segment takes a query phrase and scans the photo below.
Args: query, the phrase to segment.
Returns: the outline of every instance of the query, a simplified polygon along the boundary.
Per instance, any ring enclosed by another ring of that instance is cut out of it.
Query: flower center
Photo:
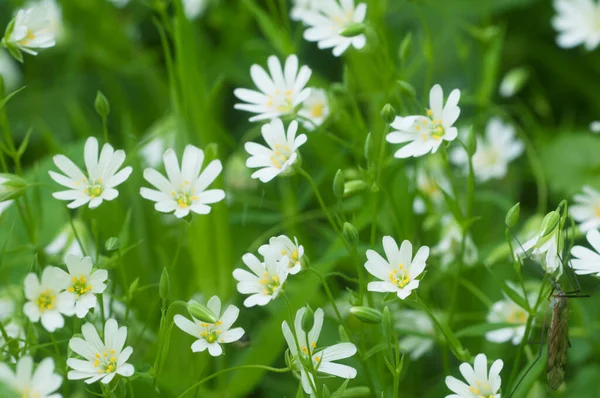
[[[51,290],[48,289],[40,294],[38,298],[37,298],[35,302],[38,306],[40,310],[43,314],[46,310],[53,310],[55,307],[55,301],[56,297]]]
[[[117,357],[114,349],[110,349],[107,353],[106,351],[102,354],[96,353],[95,356],[96,359],[94,363],[94,367],[98,369],[98,373],[108,373],[115,372],[117,368]]]
[[[40,398],[40,394],[36,391],[31,391],[31,389],[29,388],[25,388],[22,392],[22,398]]]
[[[200,333],[200,337],[205,339],[207,342],[211,344],[218,341],[220,336],[222,332],[219,328],[222,324],[222,320],[218,320],[217,322],[213,324],[205,323],[201,323],[200,326],[204,328]]]
[[[84,191],[84,193],[92,198],[99,197],[103,192],[104,188],[103,184],[103,180],[104,179],[100,178],[96,181],[89,180],[83,179],[82,181],[83,183],[87,183],[87,187]]]
[[[289,255],[290,260],[289,264],[289,268],[293,268],[293,267],[299,260],[299,253],[297,248],[295,248],[292,252],[290,256]],[[282,256],[284,256],[288,254],[288,251],[286,250],[282,250],[281,253]]]
[[[277,90],[272,95],[268,95],[268,99],[267,106],[275,110],[280,113],[286,113],[291,112],[293,108],[292,102],[292,90],[287,90],[283,91]]]
[[[402,264],[399,264],[397,270],[395,269],[390,272],[389,278],[391,282],[395,285],[400,288],[404,288],[410,281],[410,277],[409,273]]]
[[[600,204],[598,204],[594,206],[594,214],[596,217],[600,217]]]
[[[187,208],[192,205],[193,201],[197,201],[199,199],[195,192],[194,188],[190,188],[190,182],[186,180],[183,184],[180,184],[180,192],[171,191],[171,195],[175,200],[180,208]]]
[[[26,45],[30,43],[31,41],[35,39],[35,35],[33,31],[30,29],[28,29],[26,36],[17,43],[20,45]]]
[[[353,11],[349,11],[349,12],[334,16],[331,19],[337,27],[341,30],[342,30],[352,23]]]
[[[74,277],[72,279],[72,283],[71,287],[68,288],[67,291],[74,293],[79,297],[83,295],[92,290],[92,286],[88,284],[87,283],[84,275],[81,275],[80,278]]]
[[[265,272],[262,279],[259,281],[263,288],[263,294],[267,295],[271,295],[275,294],[281,286],[279,277],[276,275],[271,275],[267,272]]]
[[[491,391],[490,386],[487,382],[483,383],[479,381],[477,381],[475,385],[476,386],[471,386],[469,387],[469,391],[477,396],[477,398],[494,398],[495,396],[493,392]]]
[[[303,353],[306,355],[312,355],[313,352],[316,347],[316,342],[311,342],[310,346],[308,349],[306,346],[302,346],[301,349],[302,353]]]
[[[311,116],[314,118],[322,117],[324,113],[324,104],[320,103],[321,104],[315,104],[311,109]]]
[[[511,312],[507,318],[507,319],[509,323],[522,324],[526,323],[527,319],[527,315],[526,315],[525,311],[524,311],[520,309],[515,309],[515,310]]]
[[[271,162],[275,168],[281,169],[283,166],[289,159],[292,153],[288,145],[284,144],[275,144],[273,151],[270,157]]]

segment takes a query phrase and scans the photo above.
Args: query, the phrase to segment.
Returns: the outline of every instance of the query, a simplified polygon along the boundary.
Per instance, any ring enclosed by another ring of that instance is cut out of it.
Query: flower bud
[[[388,102],[383,108],[380,114],[382,118],[386,124],[392,124],[396,117],[396,112],[394,108]]]
[[[314,312],[308,304],[301,320],[301,324],[302,330],[306,333],[307,333],[313,328],[314,324]]]
[[[215,314],[206,306],[194,300],[190,300],[187,306],[188,312],[195,318],[203,322],[213,324],[217,322],[218,320]]]
[[[340,36],[349,38],[357,36],[363,34],[365,31],[365,25],[362,23],[355,23],[348,26],[340,32],[339,33]]]
[[[477,150],[477,136],[473,128],[471,126],[471,128],[468,135],[466,145],[466,150],[469,157],[473,157]]]
[[[343,173],[341,169],[338,169],[338,170],[334,178],[333,185],[333,191],[334,195],[338,200],[342,199],[344,195],[345,185],[345,181]]]
[[[518,222],[520,213],[520,203],[516,203],[507,213],[505,219],[505,223],[507,227],[512,228],[516,226]]]
[[[406,62],[408,57],[409,56],[412,45],[412,33],[409,32],[404,38],[401,43],[399,49],[399,54],[398,52],[399,57],[402,62]]]
[[[167,300],[169,296],[170,290],[170,280],[168,272],[166,268],[167,267],[164,267],[162,272],[159,284],[159,295],[162,300]]]
[[[414,87],[409,83],[405,81],[399,80],[401,81],[396,81],[399,86],[400,92],[405,95],[412,97],[416,97],[416,91]]]
[[[0,173],[0,202],[15,199],[23,195],[28,185],[26,181],[22,178],[16,175],[5,173]]]
[[[115,237],[110,237],[105,243],[105,250],[108,252],[118,251],[121,246],[121,242],[119,238]]]
[[[343,234],[344,238],[349,245],[353,247],[357,246],[359,242],[359,234],[356,228],[351,224],[347,222],[345,222],[343,226]]]
[[[540,229],[540,240],[550,235],[558,228],[560,220],[560,214],[555,211],[551,211],[543,218],[542,225]]]
[[[95,108],[97,112],[102,118],[106,118],[109,115],[110,111],[110,107],[109,103],[107,99],[103,94],[102,92],[98,91],[96,96],[95,103]]]
[[[360,192],[366,190],[368,187],[367,183],[362,180],[354,180],[347,182],[344,186],[344,197],[348,197]]]
[[[353,315],[361,321],[365,323],[372,324],[377,324],[382,322],[382,316],[381,312],[375,309],[369,307],[361,306],[353,307],[349,310]]]

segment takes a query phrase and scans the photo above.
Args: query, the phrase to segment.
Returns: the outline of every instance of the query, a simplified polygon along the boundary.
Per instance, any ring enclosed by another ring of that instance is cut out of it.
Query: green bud
[[[414,87],[409,83],[405,81],[400,80],[396,82],[399,86],[400,92],[405,95],[412,97],[416,97],[416,91]]]
[[[350,339],[343,325],[339,325],[338,327],[338,331],[340,338],[341,341],[344,342],[350,342]]]
[[[335,197],[339,200],[343,199],[344,193],[344,188],[345,182],[343,173],[341,169],[338,169],[334,178],[333,183],[333,192]]]
[[[169,296],[170,292],[170,278],[167,270],[165,266],[162,272],[159,284],[159,295],[162,300],[167,300]]]
[[[541,239],[547,237],[553,233],[559,225],[560,221],[560,214],[555,211],[550,211],[544,218],[540,230],[541,231],[540,236]]]
[[[381,112],[381,116],[385,123],[388,124],[392,124],[395,119],[397,114],[396,113],[395,109],[388,102],[383,108]]]
[[[105,249],[107,252],[111,252],[119,250],[121,246],[121,242],[119,238],[115,237],[110,237],[105,243]]]
[[[194,300],[190,300],[187,306],[188,312],[195,318],[203,322],[211,324],[217,323],[218,319],[214,313],[206,306]]]
[[[95,103],[95,107],[97,112],[102,118],[106,118],[109,115],[110,111],[110,107],[109,103],[107,99],[103,94],[102,92],[98,91],[96,96]]]
[[[306,333],[307,333],[313,328],[314,324],[314,312],[311,307],[307,304],[306,309],[306,310],[301,320],[301,324],[302,330]]]
[[[28,185],[24,179],[19,176],[12,174],[4,173],[0,173],[0,202],[15,199],[23,195]]]
[[[366,159],[369,164],[375,160],[375,150],[372,137],[372,134],[369,132],[366,138],[364,148],[364,156]]]
[[[354,316],[360,320],[365,323],[372,324],[377,324],[382,322],[382,316],[381,312],[375,309],[369,307],[361,306],[353,307],[349,310]]]
[[[401,43],[399,49],[399,54],[398,52],[399,57],[402,62],[406,62],[411,50],[412,44],[412,34],[410,31],[404,38]]]
[[[343,226],[343,234],[344,238],[350,246],[355,247],[358,245],[359,241],[359,234],[356,228],[351,224],[347,222],[345,222]]]
[[[344,197],[348,197],[365,190],[368,188],[368,184],[362,180],[355,180],[347,182],[344,186]]]
[[[365,386],[359,386],[357,387],[347,388],[344,392],[341,397],[344,398],[355,398],[370,397],[371,395],[371,389]]]
[[[473,128],[471,128],[468,135],[466,145],[466,150],[469,157],[473,157],[477,150],[477,136]]]
[[[133,281],[129,287],[127,296],[129,301],[131,301],[133,298],[137,289],[139,282],[139,277]]]
[[[363,34],[365,31],[366,26],[362,23],[355,23],[348,26],[340,32],[338,34],[343,37],[347,37],[349,38],[357,36]]]
[[[516,226],[518,222],[520,213],[520,203],[516,203],[507,213],[505,219],[505,223],[507,227],[512,228]]]

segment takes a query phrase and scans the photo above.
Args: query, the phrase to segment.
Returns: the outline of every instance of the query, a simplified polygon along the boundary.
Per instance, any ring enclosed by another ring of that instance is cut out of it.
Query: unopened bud
[[[522,67],[518,67],[509,71],[502,80],[500,85],[499,90],[501,96],[506,98],[511,97],[519,92],[523,88],[527,81],[529,77],[529,72],[526,68]]]
[[[108,252],[118,251],[121,246],[121,242],[119,238],[115,237],[110,237],[105,243],[105,250]]]
[[[307,333],[313,328],[314,324],[314,312],[311,307],[307,305],[306,307],[306,311],[305,311],[301,320],[301,324],[302,330],[306,333]]]
[[[346,183],[344,187],[344,197],[348,197],[361,192],[367,189],[368,188],[368,184],[362,180],[354,180]]]
[[[206,306],[194,300],[190,300],[187,306],[188,312],[195,318],[203,322],[211,324],[217,323],[218,319],[214,313]]]
[[[520,213],[520,203],[516,203],[507,213],[505,219],[505,224],[510,228],[512,228],[516,226],[518,222]]]
[[[345,222],[343,226],[343,234],[344,238],[350,246],[355,247],[358,245],[359,241],[359,234],[357,230],[351,223]]]
[[[95,103],[95,107],[97,112],[102,118],[106,118],[109,115],[110,111],[110,107],[109,103],[107,99],[103,94],[102,92],[98,91],[96,96]]]
[[[396,117],[396,112],[394,108],[388,102],[383,108],[380,114],[382,118],[386,124],[392,124]]]
[[[28,185],[26,181],[22,178],[16,175],[5,173],[0,173],[0,202],[15,199],[23,195]]]
[[[339,200],[343,199],[345,187],[345,181],[343,173],[341,169],[338,169],[338,170],[334,178],[333,185],[333,190],[334,196]]]
[[[558,228],[560,220],[560,214],[555,211],[550,211],[544,218],[540,230],[540,238],[542,239],[550,235]]]
[[[166,268],[167,267],[163,268],[163,269],[159,283],[159,295],[162,300],[167,300],[169,296],[170,290],[170,280],[168,272]]]
[[[349,38],[357,36],[363,34],[365,31],[365,25],[362,23],[356,23],[348,26],[340,32],[339,33],[340,36]]]
[[[375,309],[369,307],[361,306],[353,307],[349,310],[354,316],[360,320],[365,323],[372,324],[377,324],[382,322],[382,316],[381,312]]]

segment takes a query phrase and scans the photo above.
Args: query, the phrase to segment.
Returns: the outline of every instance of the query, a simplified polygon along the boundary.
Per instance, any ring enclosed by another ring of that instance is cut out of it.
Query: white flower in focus
[[[296,135],[298,128],[298,124],[295,120],[290,123],[287,130],[287,135],[283,123],[280,119],[275,118],[268,124],[262,125],[261,134],[269,147],[252,142],[245,143],[245,150],[251,155],[246,162],[246,166],[250,168],[261,168],[252,174],[251,178],[258,178],[261,182],[265,183],[270,181],[278,175],[287,171],[298,158],[297,149],[307,141],[307,136],[304,134]]]
[[[454,88],[444,105],[443,91],[440,85],[436,84],[430,91],[430,107],[427,111],[427,116],[419,116],[397,117],[391,125],[395,130],[387,135],[386,140],[391,143],[408,143],[394,153],[395,158],[419,157],[431,152],[435,153],[444,141],[453,141],[458,135],[457,127],[453,127],[461,112],[458,104],[460,97],[460,90]]]
[[[32,55],[37,55],[37,50],[55,46],[55,40],[51,25],[50,15],[47,15],[38,8],[29,8],[27,9],[20,9],[11,23],[12,29],[9,28],[10,34],[2,39],[5,47],[15,47],[22,51]]]
[[[493,330],[486,333],[485,338],[489,341],[496,343],[503,343],[509,341],[514,345],[520,344],[524,336],[528,317],[528,312],[505,295],[504,299],[494,303],[491,308],[487,316],[487,322],[491,324],[496,323],[509,323],[516,326]],[[528,293],[526,299],[530,305],[534,305],[536,300],[536,295],[532,293]],[[509,287],[516,292],[519,296],[523,296],[522,291],[509,283]]]
[[[253,82],[260,91],[239,88],[234,90],[234,96],[247,103],[239,103],[234,105],[235,109],[246,111],[257,114],[249,119],[251,122],[271,119],[293,113],[296,107],[303,103],[309,97],[311,89],[305,87],[312,73],[308,66],[303,66],[298,70],[298,59],[296,55],[291,55],[286,59],[284,69],[276,56],[269,56],[268,61],[270,75],[259,65],[252,65],[250,72]]]
[[[203,14],[208,4],[208,0],[182,0],[183,9],[186,16],[189,20],[192,20]]]
[[[66,363],[71,369],[67,376],[69,380],[79,380],[84,379],[85,383],[90,384],[99,380],[104,384],[110,383],[117,374],[127,378],[134,374],[134,367],[126,362],[134,351],[130,346],[124,348],[127,336],[127,327],[118,327],[117,321],[111,318],[106,321],[104,328],[104,341],[100,338],[95,328],[91,323],[87,323],[82,326],[83,339],[78,337],[71,338],[69,342],[69,348],[84,359],[69,358]]]
[[[277,297],[283,286],[288,275],[288,265],[290,261],[287,256],[280,257],[272,251],[266,251],[263,263],[257,257],[247,252],[241,259],[252,272],[249,272],[243,269],[234,269],[233,274],[234,278],[238,281],[237,290],[242,294],[251,294],[244,300],[244,306],[248,307],[252,307],[256,305],[264,306]]]
[[[585,49],[589,51],[594,50],[600,42],[600,25],[598,22],[600,19],[600,6],[593,0],[554,0],[553,4],[557,14],[552,20],[553,27],[558,31],[557,44],[562,48],[572,48],[577,46],[583,44]]]
[[[432,337],[425,337],[421,335],[410,335],[400,338],[399,343],[401,351],[409,353],[411,360],[416,361],[433,348],[435,343],[435,328],[433,323],[429,316],[422,311],[412,310],[393,311],[393,316],[395,320],[395,327],[404,331],[410,330],[422,334],[430,335]]]
[[[394,239],[390,236],[383,237],[383,246],[386,256],[386,260],[374,250],[367,250],[366,254],[368,259],[365,265],[366,271],[382,281],[370,282],[367,290],[377,292],[395,292],[401,300],[408,297],[412,291],[418,288],[420,282],[416,278],[422,273],[426,265],[426,261],[429,255],[429,248],[425,246],[420,247],[413,259],[412,256],[412,245],[408,240],[404,240],[399,249]]]
[[[301,109],[298,111],[298,115],[304,118],[301,122],[307,130],[311,131],[320,126],[326,121],[330,113],[329,103],[326,90],[318,88],[311,88],[311,94],[304,102]]]
[[[90,309],[95,308],[97,301],[96,294],[102,294],[106,288],[106,281],[108,277],[108,271],[101,269],[97,269],[92,272],[93,265],[91,257],[83,257],[70,254],[66,256],[66,265],[69,273],[59,270],[64,274],[64,278],[69,281],[67,289],[60,295],[67,297],[75,308],[75,313],[78,318],[83,318],[88,313]]]
[[[115,199],[119,193],[115,188],[126,180],[132,172],[132,167],[128,166],[119,171],[125,160],[126,155],[123,150],[115,151],[110,144],[104,144],[98,157],[98,142],[96,138],[91,137],[86,140],[84,148],[84,157],[87,173],[83,173],[70,159],[63,155],[58,155],[53,157],[54,164],[65,174],[65,176],[49,170],[50,177],[58,183],[70,189],[69,190],[52,193],[54,198],[61,200],[73,201],[66,207],[76,208],[89,203],[89,208],[93,209],[101,205],[104,200],[110,201]]]
[[[478,181],[484,182],[494,178],[499,179],[503,178],[507,174],[508,164],[522,154],[524,147],[523,143],[516,138],[516,132],[514,127],[508,124],[503,123],[499,118],[492,118],[487,124],[485,132],[485,138],[477,137],[477,149],[472,158],[473,170]],[[450,158],[453,163],[462,167],[468,172],[468,156],[463,147],[453,149],[450,154]]]
[[[64,320],[62,315],[71,316],[74,314],[74,307],[68,297],[60,294],[67,287],[68,281],[64,276],[64,272],[57,268],[52,266],[48,266],[42,271],[41,282],[35,273],[29,273],[24,280],[25,296],[28,301],[25,304],[23,310],[25,314],[31,322],[35,323],[41,320],[42,325],[47,331],[52,332],[64,326]]]
[[[459,368],[460,371],[467,383],[461,381],[452,376],[447,376],[445,380],[447,387],[456,395],[447,395],[446,398],[477,398],[481,397],[492,398],[500,398],[498,391],[501,386],[501,379],[500,375],[503,365],[503,361],[499,359],[493,362],[488,373],[487,364],[487,358],[485,354],[478,354],[475,359],[473,368],[469,363],[462,363]]]
[[[571,267],[573,268],[574,272],[580,275],[595,274],[595,276],[600,277],[600,233],[596,229],[592,229],[587,232],[586,237],[587,240],[594,250],[591,250],[585,247],[577,245],[571,249],[571,254],[573,258],[570,262]]]
[[[7,51],[0,49],[0,74],[4,82],[7,94],[18,88],[22,78],[21,73],[16,62],[10,55]]]
[[[569,207],[569,212],[573,218],[578,224],[579,229],[584,233],[590,230],[600,228],[600,192],[589,186],[584,186],[582,189],[582,193],[574,196],[574,204]]]
[[[207,307],[213,312],[218,319],[216,323],[212,324],[203,322],[193,317],[191,321],[180,314],[174,316],[174,322],[181,330],[198,339],[191,346],[192,352],[202,352],[208,349],[210,355],[215,357],[220,355],[224,352],[220,344],[225,344],[234,342],[240,339],[244,334],[244,330],[239,327],[230,329],[238,317],[239,313],[239,309],[233,305],[229,305],[225,311],[221,314],[221,301],[217,296],[213,296],[207,303]]]
[[[336,344],[332,346],[324,348],[317,348],[317,343],[322,329],[324,314],[322,309],[318,308],[314,314],[314,323],[307,335],[302,329],[302,319],[306,311],[305,306],[296,313],[294,325],[295,335],[286,321],[282,322],[282,331],[289,348],[289,352],[291,356],[290,363],[300,375],[299,376],[303,389],[306,394],[314,394],[313,385],[316,385],[316,381],[310,371],[305,368],[302,363],[301,357],[306,360],[311,359],[313,368],[320,374],[330,375],[339,377],[343,379],[351,379],[355,378],[357,374],[356,369],[347,365],[339,364],[332,361],[334,361],[351,357],[357,352],[356,346],[350,342]]]
[[[293,5],[290,14],[290,18],[295,21],[303,21],[305,17],[307,12],[314,12],[318,10],[321,0],[292,0]]]
[[[600,121],[594,121],[590,123],[589,128],[592,133],[596,134],[600,133]]]
[[[333,55],[338,57],[342,54],[351,46],[359,50],[365,46],[366,42],[366,37],[363,33],[352,37],[344,37],[341,34],[345,29],[354,25],[363,23],[366,17],[367,7],[366,3],[360,3],[356,6],[354,0],[320,0],[319,6],[311,11],[305,11],[300,14],[304,23],[309,26],[304,33],[304,39],[311,42],[318,42],[318,49],[324,49],[333,48]]]
[[[0,363],[0,384],[3,384],[24,398],[62,398],[61,394],[55,392],[61,387],[62,381],[62,377],[54,372],[55,367],[53,358],[49,357],[42,360],[34,370],[34,365],[32,357],[28,356],[22,356],[17,363],[15,372],[4,363]]]
[[[225,192],[220,189],[205,189],[213,183],[222,171],[222,165],[220,160],[212,160],[203,171],[204,151],[192,145],[186,145],[180,168],[175,151],[170,148],[162,155],[168,179],[154,169],[148,168],[144,170],[144,178],[158,190],[141,187],[140,192],[142,197],[155,202],[155,210],[164,213],[173,213],[178,218],[186,217],[190,212],[198,214],[208,214],[211,210],[210,204],[217,203],[225,198]]]
[[[278,261],[282,257],[287,256],[289,261],[288,272],[293,275],[299,273],[302,267],[302,258],[304,254],[304,250],[303,246],[298,244],[298,240],[294,236],[294,242],[288,237],[284,235],[270,238],[269,244],[263,245],[257,251],[264,257],[266,256],[268,251],[273,251],[277,257]]]
[[[563,271],[561,259],[559,255],[562,251],[564,244],[564,237],[561,236],[560,232],[560,228],[555,228],[551,233],[544,237],[541,236],[542,232],[525,242],[521,247],[516,250],[515,257],[521,257],[526,256],[526,253],[530,253],[533,259],[541,261],[542,268],[549,274],[554,274],[557,279],[561,275]]]
[[[441,231],[440,236],[442,237],[438,244],[432,248],[432,254],[441,257],[441,264],[444,269],[456,260],[460,254],[463,238],[462,228],[452,215],[445,215],[441,221]],[[467,234],[465,241],[464,258],[458,260],[464,260],[464,264],[470,266],[476,263],[478,256],[478,252],[471,235]]]

